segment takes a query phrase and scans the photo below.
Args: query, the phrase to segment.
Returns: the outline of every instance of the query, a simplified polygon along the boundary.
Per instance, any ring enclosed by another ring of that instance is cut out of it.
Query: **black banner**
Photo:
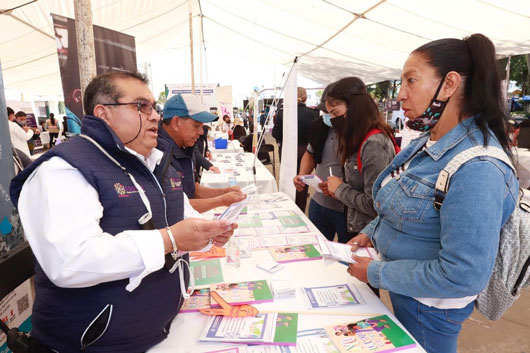
[[[66,115],[68,128],[68,132],[73,133],[79,133],[83,111],[78,60],[75,20],[57,15],[52,14],[56,39],[58,56],[66,109]],[[114,71],[124,71],[131,72],[137,70],[135,42],[134,37],[129,35],[98,26],[94,25],[93,27],[97,74],[101,74],[111,70]]]

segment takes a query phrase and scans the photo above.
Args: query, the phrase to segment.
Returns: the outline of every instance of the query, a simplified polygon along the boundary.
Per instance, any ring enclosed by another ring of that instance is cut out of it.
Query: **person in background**
[[[194,152],[196,163],[195,177],[197,181],[200,181],[201,169],[207,170],[219,174],[220,172],[219,168],[215,166],[210,162],[212,155],[208,148],[208,132],[210,128],[208,125],[203,125],[203,129],[204,131],[202,135],[200,135],[195,144],[194,148]]]
[[[315,173],[323,182],[319,185],[321,192],[315,192],[309,204],[308,217],[319,230],[327,239],[332,241],[337,233],[339,243],[346,243],[349,239],[346,224],[346,216],[344,210],[344,204],[339,200],[331,196],[327,188],[327,176],[333,175],[342,178],[342,169],[340,161],[338,157],[338,136],[336,131],[332,128],[330,118],[325,106],[326,97],[333,84],[326,86],[317,109],[326,113],[313,121],[307,149],[302,158],[300,166],[299,175],[295,176],[293,181],[297,191],[301,191],[305,184],[301,181],[300,176],[310,174],[315,168]]]
[[[155,170],[155,174],[159,180],[164,180],[167,166],[173,166],[179,174],[184,192],[188,197],[193,208],[201,213],[220,206],[228,206],[236,202],[242,201],[246,197],[237,186],[222,188],[212,188],[203,186],[196,182],[195,175],[196,157],[194,153],[194,146],[200,135],[204,134],[203,123],[213,122],[218,117],[206,111],[207,109],[197,96],[189,94],[178,94],[171,97],[164,106],[163,120],[158,131],[158,147],[164,152],[164,156]]]
[[[55,139],[57,139],[59,134],[59,128],[57,119],[54,118],[54,113],[50,113],[50,118],[46,120],[46,126],[49,132],[50,138],[50,145],[52,148],[55,144]]]
[[[18,174],[11,182],[10,195],[19,212],[24,231],[37,261],[35,269],[35,302],[33,306],[31,336],[42,345],[59,352],[143,352],[165,339],[187,293],[188,269],[188,251],[200,250],[209,243],[220,246],[226,243],[236,226],[223,221],[189,218],[195,214],[182,191],[178,174],[170,167],[164,180],[157,182],[152,172],[163,154],[156,148],[159,117],[153,109],[155,100],[143,75],[129,72],[109,72],[94,78],[87,86],[83,99],[85,111],[91,114],[83,118],[82,134],[54,147]]]
[[[221,131],[224,132],[228,133],[229,135],[233,128],[233,124],[232,123],[229,115],[224,115],[222,119],[223,121],[222,125],[221,126]]]
[[[46,126],[46,121],[41,121],[39,125],[39,130],[42,132],[40,133],[45,132],[47,131]]]
[[[62,136],[66,138],[67,136],[68,131],[69,133],[67,121],[68,117],[67,116],[63,116],[62,127]]]
[[[25,125],[25,120],[26,114],[22,112],[18,112],[19,117],[17,118],[12,108],[7,107],[8,121],[9,125],[11,142],[13,146],[27,155],[30,156],[31,154],[28,143],[28,141],[32,139],[34,135],[34,131]]]
[[[409,120],[406,124],[413,129],[424,133],[410,143],[379,176],[374,185],[375,206],[378,216],[351,241],[353,251],[359,246],[374,246],[382,256],[379,261],[353,256],[357,263],[349,266],[348,272],[360,280],[389,291],[395,315],[427,352],[457,353],[457,339],[463,323],[473,312],[475,299],[489,281],[497,254],[501,229],[515,207],[518,197],[518,181],[511,168],[499,159],[488,157],[476,157],[461,166],[453,176],[441,207],[435,207],[435,184],[440,173],[451,159],[460,153],[475,146],[493,146],[511,156],[510,141],[507,132],[508,118],[498,73],[494,44],[482,34],[474,34],[462,40],[450,38],[427,43],[413,51],[405,62],[401,76],[402,83],[398,98]]]
[[[300,168],[301,160],[306,150],[307,145],[309,141],[309,134],[312,121],[319,117],[318,111],[307,107],[305,103],[307,99],[307,93],[305,89],[301,87],[298,87],[297,92],[297,99],[298,103],[297,108],[298,117],[297,124],[298,137],[297,146],[297,173]],[[280,159],[282,154],[283,132],[283,108],[280,108],[277,114],[272,131],[272,134],[278,144]],[[301,191],[296,191],[296,204],[304,213],[306,207],[308,191],[308,187],[304,187]]]
[[[326,101],[326,108],[330,115],[330,121],[338,136],[338,153],[341,163],[344,167],[344,179],[334,175],[327,177],[327,186],[330,194],[347,206],[347,228],[349,240],[367,225],[377,214],[374,209],[372,193],[372,187],[378,175],[392,160],[396,153],[396,148],[391,128],[383,119],[373,99],[367,92],[365,84],[358,77],[347,77],[336,82],[327,94]]]

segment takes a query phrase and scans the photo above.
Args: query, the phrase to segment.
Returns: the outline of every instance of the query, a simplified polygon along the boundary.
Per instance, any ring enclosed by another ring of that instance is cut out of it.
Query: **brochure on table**
[[[330,338],[337,347],[341,353],[356,352],[364,353],[373,352],[393,352],[414,347],[416,344],[412,338],[406,333],[391,319],[386,315],[382,315],[358,321],[353,321],[325,327],[325,330]]]
[[[248,304],[254,304],[268,302],[272,302],[273,298],[271,290],[266,280],[257,280],[255,281],[248,281],[233,283],[220,283],[211,285],[210,290],[212,291],[216,291],[227,303],[235,305]],[[212,307],[218,307],[219,305],[212,303]]]
[[[272,257],[276,262],[283,263],[314,260],[321,259],[322,257],[319,251],[311,244],[306,244],[304,245],[286,246],[270,248],[270,250]]]
[[[221,265],[219,259],[209,259],[211,260],[195,261],[190,262],[190,267],[191,271],[194,276],[195,284],[197,286],[206,285],[214,283],[219,283],[224,281]]]
[[[308,305],[311,309],[326,308],[332,308],[354,306],[362,304],[366,304],[357,288],[352,284],[339,284],[337,285],[311,287],[304,287],[301,289],[304,298],[306,298]]]
[[[223,316],[215,316],[211,318],[200,336],[200,341],[209,341],[239,343],[282,345],[296,345],[296,340],[298,320],[298,314],[294,313],[263,313],[256,316],[238,318],[234,318]]]
[[[206,353],[311,353],[321,352],[326,353],[340,353],[339,351],[328,337],[324,329],[311,329],[307,330],[298,331],[296,341],[296,346],[275,346],[269,345],[247,346],[230,347],[225,349],[205,352]]]

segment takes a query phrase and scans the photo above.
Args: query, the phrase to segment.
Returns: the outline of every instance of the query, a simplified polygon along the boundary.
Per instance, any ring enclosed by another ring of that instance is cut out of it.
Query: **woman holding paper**
[[[318,185],[313,184],[317,192],[313,193],[309,206],[308,217],[311,221],[328,240],[332,241],[337,233],[338,242],[345,243],[352,237],[348,235],[346,223],[346,216],[344,212],[344,204],[339,200],[330,195],[327,188],[327,177],[331,175],[342,177],[342,169],[337,153],[338,144],[337,139],[337,133],[331,126],[330,120],[325,105],[325,100],[327,95],[333,84],[333,83],[326,87],[322,95],[320,104],[316,108],[326,114],[314,120],[311,124],[309,142],[300,164],[299,174],[293,178],[293,183],[297,191],[302,191],[305,185],[304,181],[307,176],[311,177],[319,183]],[[315,170],[315,175],[308,176]]]
[[[435,194],[435,187],[440,173],[454,156],[473,147],[492,146],[502,155],[504,150],[510,157],[510,144],[506,129],[508,121],[496,61],[494,44],[482,34],[474,34],[462,40],[449,38],[433,41],[422,46],[412,52],[403,67],[401,88],[398,97],[406,116],[411,119],[406,124],[411,128],[425,133],[408,145],[379,176],[374,185],[375,207],[379,215],[352,240],[353,250],[360,246],[375,246],[381,255],[382,261],[353,256],[357,263],[349,266],[348,272],[360,280],[389,291],[395,315],[422,346],[429,352],[456,352],[458,335],[462,324],[472,313],[475,299],[487,284],[493,269],[498,247],[500,230],[514,209],[518,195],[518,182],[511,168],[500,159],[489,157],[476,157],[463,164],[454,174],[447,192]]]
[[[337,176],[332,175],[327,177],[327,188],[330,194],[347,206],[347,229],[349,238],[353,237],[377,216],[373,206],[372,187],[378,175],[394,158],[396,151],[391,129],[384,121],[373,99],[367,92],[365,84],[358,77],[347,77],[335,82],[327,95],[325,104],[330,116],[330,122],[338,136],[338,156],[341,163],[344,167],[344,180]]]

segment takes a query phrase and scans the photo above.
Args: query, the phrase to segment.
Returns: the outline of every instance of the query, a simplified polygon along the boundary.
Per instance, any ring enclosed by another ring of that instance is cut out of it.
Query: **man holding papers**
[[[196,96],[188,94],[182,95],[178,94],[170,98],[165,104],[163,114],[163,121],[158,132],[158,148],[164,152],[164,156],[154,173],[160,181],[164,179],[168,166],[173,166],[179,174],[185,194],[189,197],[190,202],[194,209],[201,213],[220,206],[227,206],[242,200],[246,197],[237,186],[217,189],[202,186],[195,181],[194,174],[196,163],[193,147],[199,136],[204,133],[203,124],[214,121],[217,117],[207,111],[207,107]]]

